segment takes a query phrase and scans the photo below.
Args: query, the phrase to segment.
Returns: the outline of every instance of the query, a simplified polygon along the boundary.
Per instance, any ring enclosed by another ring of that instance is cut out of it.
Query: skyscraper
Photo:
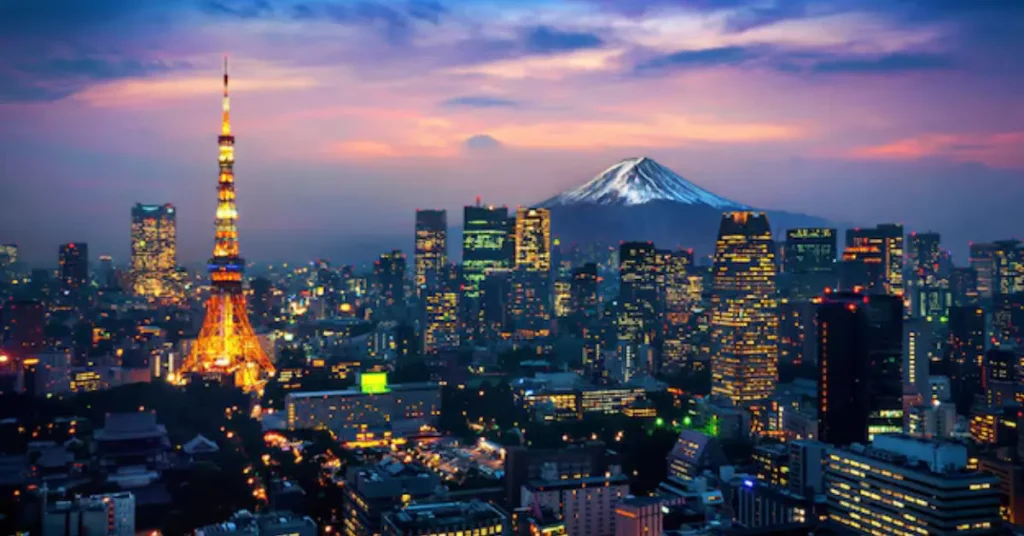
[[[985,394],[986,405],[991,408],[1002,407],[1016,402],[1018,356],[1012,351],[993,348],[986,352],[983,365],[983,386]]]
[[[139,203],[132,208],[131,241],[131,261],[130,274],[134,293],[139,296],[158,299],[177,295],[175,280],[177,266],[176,249],[176,211],[172,204],[148,205]]]
[[[659,299],[659,278],[660,252],[649,242],[625,242],[620,246],[619,265],[619,308],[618,323],[619,340],[640,343],[653,336],[660,310]]]
[[[908,271],[911,275],[910,283],[918,286],[934,284],[939,274],[939,268],[941,253],[941,238],[939,234],[934,232],[921,233],[913,232],[909,236],[909,241],[907,249],[907,263]]]
[[[884,287],[881,292],[894,295],[902,295],[904,291],[903,271],[904,255],[904,245],[903,226],[899,224],[881,224],[873,228],[863,229],[848,229],[846,235],[846,247],[869,247],[874,246],[878,248],[882,258],[883,283]]]
[[[45,325],[46,311],[41,302],[28,300],[10,300],[3,303],[0,311],[1,327],[3,335],[1,343],[7,347],[22,351],[25,354],[38,352],[44,349],[45,345],[44,329]]]
[[[884,293],[885,285],[885,256],[881,248],[877,245],[861,245],[857,246],[847,246],[842,253],[841,262],[839,269],[839,279],[840,287],[845,291],[857,291],[861,290],[874,293]]]
[[[88,246],[84,243],[68,243],[60,246],[59,255],[60,289],[60,295],[61,301],[69,305],[82,306],[88,301],[89,267],[88,262]]]
[[[989,243],[970,243],[970,256],[969,260],[970,266],[975,271],[977,279],[977,287],[980,297],[984,299],[990,299],[996,287],[995,280],[995,258],[997,245]]]
[[[1005,240],[995,242],[993,269],[993,296],[1000,295],[1007,295],[1019,293],[1024,293],[1024,250],[1020,241],[1016,240]]]
[[[389,307],[403,304],[405,299],[405,289],[406,255],[399,250],[393,250],[390,252],[381,254],[380,258],[375,262],[373,267],[375,280],[382,306]]]
[[[788,230],[786,234],[784,264],[784,272],[790,276],[791,297],[800,300],[808,300],[823,293],[825,288],[834,288],[838,282],[836,261],[837,257],[837,237],[836,230],[831,228],[797,228]]]
[[[868,431],[869,439],[879,434],[901,432],[903,428],[903,380],[902,373],[903,351],[903,303],[901,297],[890,295],[870,295],[866,304],[866,318],[868,322],[870,379],[869,383],[870,411],[868,418]]]
[[[977,273],[974,268],[964,267],[957,267],[953,269],[950,278],[950,291],[952,295],[953,304],[957,306],[968,306],[975,305],[979,302],[980,296]]]
[[[444,349],[457,348],[460,344],[460,338],[458,317],[459,311],[459,278],[454,266],[448,265],[440,270],[437,283],[424,289],[424,313],[423,350],[425,354],[434,353]]]
[[[985,312],[982,308],[974,306],[950,308],[947,353],[939,372],[949,377],[958,410],[963,413],[968,410],[975,394],[980,393],[981,387],[981,372],[986,346],[986,323]]]
[[[903,340],[902,301],[896,296],[837,293],[824,296],[818,310],[819,425],[819,441],[840,444],[865,441],[878,434],[900,432],[903,426],[902,344]]]
[[[699,293],[696,297],[691,284],[693,261],[693,250],[677,250],[664,253],[660,276],[662,277],[659,292],[664,308],[664,317],[661,347],[661,367],[686,367],[691,352],[690,323],[693,317],[693,310],[700,300]]]
[[[516,333],[520,338],[527,339],[547,336],[550,332],[550,326],[552,309],[551,274],[551,255],[550,212],[546,209],[520,207],[517,211],[515,230],[515,256],[512,306]]]
[[[582,335],[583,330],[591,328],[600,315],[599,277],[596,263],[587,263],[582,266],[578,267],[573,270],[570,282],[570,315],[573,334],[578,336]]]
[[[843,445],[867,441],[868,435],[868,416],[870,412],[868,385],[870,378],[870,367],[868,359],[868,324],[861,294],[843,294],[827,295],[817,309],[818,341],[818,441],[837,445]]]
[[[635,357],[647,354],[638,350],[640,346],[653,346],[657,341],[661,307],[659,303],[659,269],[662,254],[649,242],[625,242],[620,246],[619,263],[619,296],[617,302],[616,328],[620,359],[625,367],[627,378],[637,373],[643,372],[656,373],[655,364],[631,362]]]
[[[264,375],[274,372],[274,367],[259,344],[248,317],[242,279],[245,263],[240,256],[237,225],[238,213],[236,204],[235,179],[233,171],[235,138],[231,131],[228,86],[227,61],[225,56],[222,121],[222,130],[218,138],[219,154],[218,202],[215,219],[215,241],[212,258],[207,262],[213,288],[206,304],[206,315],[197,340],[182,366],[182,372],[219,376],[233,376],[235,384],[246,390],[260,389],[264,382]]]
[[[469,333],[478,336],[482,326],[481,293],[481,287],[488,272],[494,270],[506,270],[511,268],[513,260],[511,254],[514,249],[509,247],[514,238],[510,234],[508,209],[504,207],[483,206],[479,204],[464,207],[464,222],[462,252],[463,298],[463,320]]]
[[[445,210],[417,210],[415,225],[415,246],[414,257],[415,269],[414,280],[417,296],[423,295],[423,290],[438,283],[441,271],[447,264],[447,214]]]
[[[118,287],[117,272],[113,264],[112,256],[108,255],[101,255],[99,258],[98,282],[101,289],[108,290],[116,289]]]
[[[770,226],[765,213],[739,211],[724,214],[720,225],[714,258],[711,306],[711,352],[712,394],[728,396],[737,406],[766,399],[773,393],[777,381],[778,337],[775,254]]]

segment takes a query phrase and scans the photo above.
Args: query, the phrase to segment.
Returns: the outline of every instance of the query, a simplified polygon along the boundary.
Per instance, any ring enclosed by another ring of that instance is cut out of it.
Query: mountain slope
[[[776,240],[783,239],[785,229],[809,226],[829,226],[826,220],[812,216],[754,208],[719,196],[690,182],[651,159],[646,157],[626,159],[614,165],[583,185],[566,191],[538,204],[552,211],[552,232],[565,243],[597,243],[614,244],[621,241],[648,240],[663,248],[694,248],[701,254],[712,253],[722,212],[736,210],[761,210],[767,212]]]
[[[542,203],[541,207],[549,207],[579,204],[614,205],[634,206],[656,201],[670,201],[690,205],[703,205],[722,210],[741,210],[749,207],[721,197],[695,185],[652,159],[645,157],[625,159],[607,169],[590,181],[576,188],[558,195]]]

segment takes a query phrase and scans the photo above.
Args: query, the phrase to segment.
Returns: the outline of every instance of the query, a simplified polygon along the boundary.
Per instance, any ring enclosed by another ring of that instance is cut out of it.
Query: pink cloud
[[[856,148],[847,154],[854,159],[882,160],[914,160],[931,157],[948,159],[959,162],[976,162],[994,167],[1007,168],[1015,168],[1024,167],[1024,155],[1020,150],[1024,143],[1024,130],[987,134],[929,134],[897,140],[886,144]]]

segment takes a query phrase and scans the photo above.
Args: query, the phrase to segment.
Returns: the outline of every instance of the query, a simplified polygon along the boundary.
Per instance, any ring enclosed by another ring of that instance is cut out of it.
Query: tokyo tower
[[[212,287],[211,294],[206,304],[206,315],[197,340],[182,367],[183,373],[197,373],[201,375],[234,376],[235,384],[247,391],[260,390],[267,375],[273,373],[274,367],[261,347],[248,318],[242,283],[244,261],[239,255],[235,185],[233,170],[234,158],[234,137],[231,132],[227,64],[225,56],[224,74],[222,130],[219,138],[219,162],[218,199],[215,221],[215,243],[212,257],[208,264]]]

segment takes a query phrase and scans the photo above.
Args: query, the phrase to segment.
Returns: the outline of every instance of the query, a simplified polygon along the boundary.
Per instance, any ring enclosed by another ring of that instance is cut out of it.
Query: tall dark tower
[[[422,296],[425,289],[439,285],[441,281],[441,272],[447,265],[447,212],[443,210],[417,210],[415,219],[414,276],[414,282],[417,296]]]
[[[817,314],[818,336],[818,440],[835,445],[843,445],[866,442],[868,435],[868,418],[870,411],[868,396],[869,373],[867,320],[863,300],[856,294],[829,295],[818,307]]]
[[[87,298],[89,276],[88,255],[88,246],[84,243],[68,243],[60,245],[59,256],[60,280],[60,297],[62,301],[70,305],[80,306],[86,304]]]
[[[375,281],[383,306],[390,307],[403,304],[405,300],[404,286],[406,271],[406,255],[399,250],[392,250],[391,252],[382,254],[373,266]]]
[[[838,293],[824,297],[818,309],[819,440],[839,444],[868,441],[876,434],[901,432],[903,425],[902,345],[903,341],[902,302],[897,296]]]
[[[948,340],[946,347],[947,354],[939,371],[950,378],[954,397],[958,410],[965,413],[969,410],[975,395],[981,393],[982,370],[986,346],[986,313],[983,308],[975,306],[966,306],[950,308]]]
[[[218,200],[215,219],[215,242],[213,255],[208,264],[212,287],[211,293],[206,305],[206,316],[197,341],[183,364],[182,372],[209,375],[233,375],[236,384],[246,390],[261,389],[265,375],[274,371],[274,367],[259,344],[248,317],[242,282],[244,261],[239,254],[235,184],[233,171],[235,139],[231,132],[227,64],[225,56],[222,127],[219,139],[219,161]]]

